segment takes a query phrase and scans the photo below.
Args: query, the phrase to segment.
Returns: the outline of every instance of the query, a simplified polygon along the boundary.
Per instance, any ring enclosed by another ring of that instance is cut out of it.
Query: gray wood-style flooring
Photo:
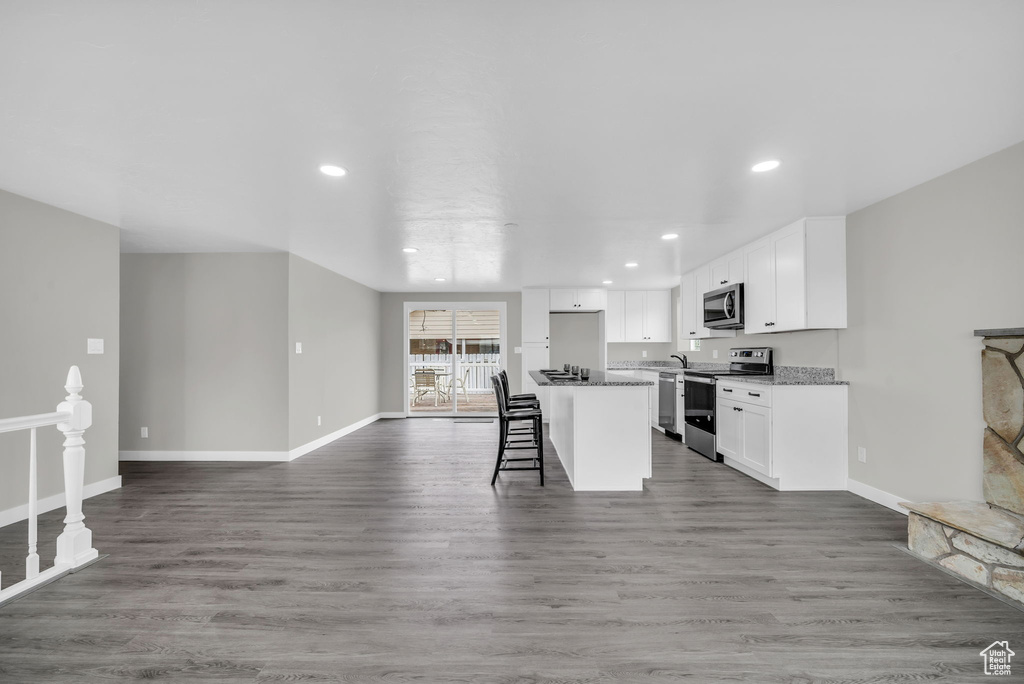
[[[86,501],[85,510],[103,561],[0,609],[0,682],[102,682],[143,679],[189,682],[405,682],[983,682],[980,650],[998,638],[1024,654],[1024,614],[912,558],[893,545],[906,539],[906,518],[848,493],[778,493],[655,433],[654,476],[643,493],[573,493],[554,454],[549,461],[547,487],[538,487],[536,473],[502,474],[495,489],[489,486],[497,426],[426,419],[381,421],[288,464],[122,464],[123,489]],[[5,582],[24,561],[24,525],[0,530]],[[50,557],[61,513],[45,515],[42,550]]]

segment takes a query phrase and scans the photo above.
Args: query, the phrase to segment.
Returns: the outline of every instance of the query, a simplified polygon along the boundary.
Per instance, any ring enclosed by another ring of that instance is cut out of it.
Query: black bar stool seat
[[[538,470],[540,475],[540,485],[544,486],[543,453],[543,429],[542,414],[537,401],[525,406],[521,401],[514,405],[510,405],[507,398],[507,387],[502,381],[501,375],[493,375],[491,379],[497,401],[499,418],[499,441],[497,458],[491,482],[491,486],[495,484],[499,471]],[[527,457],[512,457],[505,454],[511,450],[534,450],[536,455]],[[508,467],[511,463],[530,462],[529,466]],[[512,427],[517,423],[522,427]]]

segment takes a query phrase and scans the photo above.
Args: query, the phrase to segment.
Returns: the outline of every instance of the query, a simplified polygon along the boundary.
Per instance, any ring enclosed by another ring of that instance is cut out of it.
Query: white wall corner
[[[906,497],[901,497],[852,479],[847,478],[847,490],[854,494],[886,507],[903,515],[908,515],[908,510],[901,508],[898,504],[902,501],[906,501]]]
[[[83,489],[83,498],[88,499],[119,488],[123,485],[120,475],[103,480],[86,484]],[[28,519],[28,503],[23,505],[0,511],[0,527]],[[37,500],[39,514],[40,514],[64,507],[66,503],[64,492]],[[89,512],[87,506],[85,512],[87,521]]]

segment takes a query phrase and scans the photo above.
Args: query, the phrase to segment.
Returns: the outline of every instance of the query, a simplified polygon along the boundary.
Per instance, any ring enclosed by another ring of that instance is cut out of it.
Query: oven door
[[[737,329],[743,327],[743,304],[742,300],[743,284],[741,283],[736,285],[708,292],[704,295],[703,316],[704,326],[713,329]]]
[[[684,384],[684,419],[686,424],[711,434],[715,434],[715,421],[716,387],[715,380],[711,378],[696,377],[686,376]]]

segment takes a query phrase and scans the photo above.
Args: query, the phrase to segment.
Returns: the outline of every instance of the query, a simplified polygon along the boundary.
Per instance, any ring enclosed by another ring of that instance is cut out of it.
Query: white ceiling
[[[608,277],[624,288],[672,286],[681,272],[801,216],[848,213],[1024,139],[1024,2],[980,0],[493,1],[469,0],[45,2],[0,0],[0,188],[121,226],[123,251],[235,251],[288,250],[380,290],[506,290],[532,285],[593,285]],[[749,166],[768,157],[783,160],[777,172],[752,175]],[[329,161],[350,169],[344,179],[325,178],[316,168]],[[658,239],[668,231],[681,233],[673,244]]]

